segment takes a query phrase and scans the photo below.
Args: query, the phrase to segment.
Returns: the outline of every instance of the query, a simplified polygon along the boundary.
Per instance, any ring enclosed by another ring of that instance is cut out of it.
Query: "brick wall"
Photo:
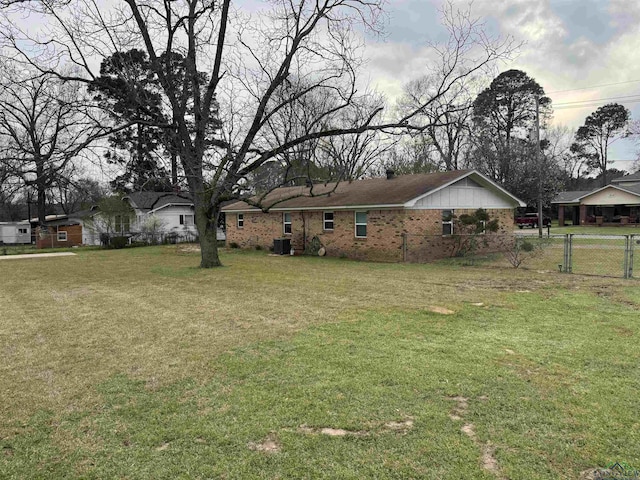
[[[329,256],[343,256],[356,259],[395,262],[404,260],[403,233],[422,240],[414,240],[415,247],[429,252],[423,261],[449,256],[452,248],[452,238],[442,237],[442,212],[438,210],[368,210],[367,223],[367,238],[355,238],[355,215],[353,210],[346,211],[334,211],[334,231],[323,231],[323,211],[291,212],[292,235],[283,235],[283,212],[255,213],[244,213],[244,227],[237,228],[237,214],[227,213],[227,244],[236,243],[242,248],[254,248],[257,244],[266,249],[271,247],[275,238],[291,238],[292,246],[298,253],[302,253],[314,236],[318,237]],[[500,219],[501,233],[511,232],[513,224],[513,210],[488,210],[491,217]],[[456,215],[470,213],[474,210],[456,210]]]
[[[64,226],[50,226],[47,233],[41,236],[40,228],[36,228],[36,248],[61,248],[82,245],[82,225],[66,225]],[[67,232],[66,241],[58,240],[58,232]]]
[[[411,262],[421,263],[451,257],[456,250],[456,237],[442,236],[442,212],[438,210],[421,210],[417,211],[409,211],[407,224],[413,226],[407,232],[405,259]],[[486,209],[490,219],[499,219],[499,228],[497,232],[484,235],[478,238],[478,245],[476,253],[490,253],[504,249],[506,236],[512,236],[514,222],[514,212],[510,209]],[[455,215],[472,214],[476,209],[455,209]]]

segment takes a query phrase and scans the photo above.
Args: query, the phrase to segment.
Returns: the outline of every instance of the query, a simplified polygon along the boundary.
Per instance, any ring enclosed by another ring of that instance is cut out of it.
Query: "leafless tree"
[[[201,267],[220,266],[216,242],[216,228],[221,203],[246,191],[247,179],[253,172],[282,155],[316,140],[397,128],[410,129],[419,111],[449,93],[463,79],[512,49],[512,41],[488,38],[480,24],[464,13],[446,17],[452,36],[447,48],[447,62],[440,65],[441,75],[423,104],[394,118],[382,119],[382,108],[376,105],[363,115],[358,125],[341,125],[336,114],[351,111],[360,99],[356,86],[357,73],[361,65],[360,32],[362,28],[378,32],[385,0],[274,0],[264,3],[258,12],[247,14],[227,0],[200,1],[123,0],[119,3],[104,4],[91,0],[28,2],[5,0],[8,4],[2,31],[7,49],[13,56],[67,80],[90,81],[97,76],[93,69],[97,60],[133,47],[145,50],[172,112],[172,125],[160,125],[174,130],[177,151],[195,206],[195,218],[201,246]],[[329,95],[340,100],[322,115],[317,129],[287,138],[275,145],[269,125],[274,116],[312,95]],[[38,15],[48,21],[46,29],[32,31],[11,20],[26,10],[37,11]],[[55,67],[64,61],[71,62],[85,71],[82,75],[64,75]],[[179,53],[183,60],[181,74],[176,74],[175,56],[165,53]],[[291,84],[289,97],[275,94]],[[215,135],[211,135],[211,124],[221,125]]]
[[[360,133],[328,137],[320,140],[315,151],[316,163],[326,170],[331,178],[340,181],[353,181],[373,173],[375,167],[380,161],[400,140],[400,136],[387,134],[383,132],[370,130]],[[375,104],[383,104],[382,98],[372,95],[363,99],[362,104],[351,111],[347,112],[338,121],[343,125],[359,125],[364,121],[365,117]]]
[[[49,198],[49,203],[59,205],[62,211],[67,214],[90,208],[97,205],[101,199],[107,196],[109,192],[108,187],[89,177],[81,177],[77,175],[69,175],[64,177],[59,178],[48,192]]]
[[[420,116],[423,126],[419,131],[412,134],[422,138],[420,143],[431,146],[428,152],[431,161],[438,169],[451,170],[456,170],[464,167],[465,156],[470,144],[471,129],[472,101],[471,91],[469,91],[462,81],[458,88],[450,95],[440,97],[437,101],[431,103],[426,107],[420,109]],[[433,79],[426,76],[405,85],[402,103],[402,108],[409,110],[415,109],[416,105],[421,105],[425,103],[424,98],[428,93]]]
[[[633,164],[631,168],[631,173],[640,171],[640,120],[630,120],[628,130],[629,135],[634,141],[636,145],[636,159]]]
[[[399,103],[399,111],[413,114],[411,133],[414,137],[413,146],[421,146],[422,154],[429,157],[419,159],[420,164],[417,168],[426,169],[428,164],[435,165],[437,169],[454,170],[466,167],[466,157],[471,144],[471,128],[472,107],[474,99],[487,82],[486,78],[495,71],[495,63],[519,48],[519,44],[512,43],[504,54],[491,57],[483,57],[483,47],[490,43],[484,35],[484,25],[479,19],[473,19],[470,5],[463,11],[458,10],[450,0],[442,9],[442,22],[449,32],[449,41],[441,45],[432,45],[434,56],[432,65],[422,76],[405,84],[403,95]],[[462,73],[457,80],[449,85],[443,92],[440,85],[446,84],[451,76]],[[478,62],[478,55],[489,60]]]
[[[37,213],[40,224],[45,225],[45,204],[47,192],[70,172],[73,163],[83,151],[104,130],[90,113],[91,109],[82,95],[82,85],[66,82],[52,75],[21,69],[5,64],[0,71],[0,161],[8,176],[12,177],[17,184],[33,188],[37,196]]]

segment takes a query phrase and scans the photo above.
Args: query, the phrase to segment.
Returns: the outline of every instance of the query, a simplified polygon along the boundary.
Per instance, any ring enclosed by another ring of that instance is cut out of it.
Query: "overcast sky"
[[[494,33],[513,36],[516,40],[525,42],[517,57],[508,63],[499,65],[499,71],[515,68],[525,71],[541,85],[552,99],[554,108],[554,122],[575,129],[584,122],[585,117],[604,104],[615,101],[629,108],[634,119],[640,119],[640,0],[477,0],[472,5],[473,15],[484,18],[488,29]],[[442,0],[388,0],[389,19],[384,40],[368,39],[367,51],[371,82],[390,97],[397,95],[406,81],[419,75],[428,55],[427,41],[442,39],[444,33],[439,23],[439,10]],[[621,169],[630,168],[635,158],[635,146],[631,140],[619,140],[610,151],[611,159],[618,160],[612,167]],[[468,1],[454,1],[455,5],[465,9],[468,5]],[[578,103],[586,100],[593,100],[586,106]]]

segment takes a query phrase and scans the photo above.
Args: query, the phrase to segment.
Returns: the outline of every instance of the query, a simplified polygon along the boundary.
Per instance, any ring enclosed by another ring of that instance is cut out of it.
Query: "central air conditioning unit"
[[[291,248],[291,239],[287,238],[278,238],[274,239],[273,250],[275,254],[282,255],[289,255]]]

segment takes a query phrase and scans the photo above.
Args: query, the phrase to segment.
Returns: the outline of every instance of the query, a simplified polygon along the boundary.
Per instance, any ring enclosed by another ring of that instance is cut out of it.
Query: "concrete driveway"
[[[0,255],[0,260],[20,259],[31,258],[57,257],[68,256],[76,256],[76,254],[71,252],[60,252],[58,253],[53,253],[31,254],[5,255]]]

